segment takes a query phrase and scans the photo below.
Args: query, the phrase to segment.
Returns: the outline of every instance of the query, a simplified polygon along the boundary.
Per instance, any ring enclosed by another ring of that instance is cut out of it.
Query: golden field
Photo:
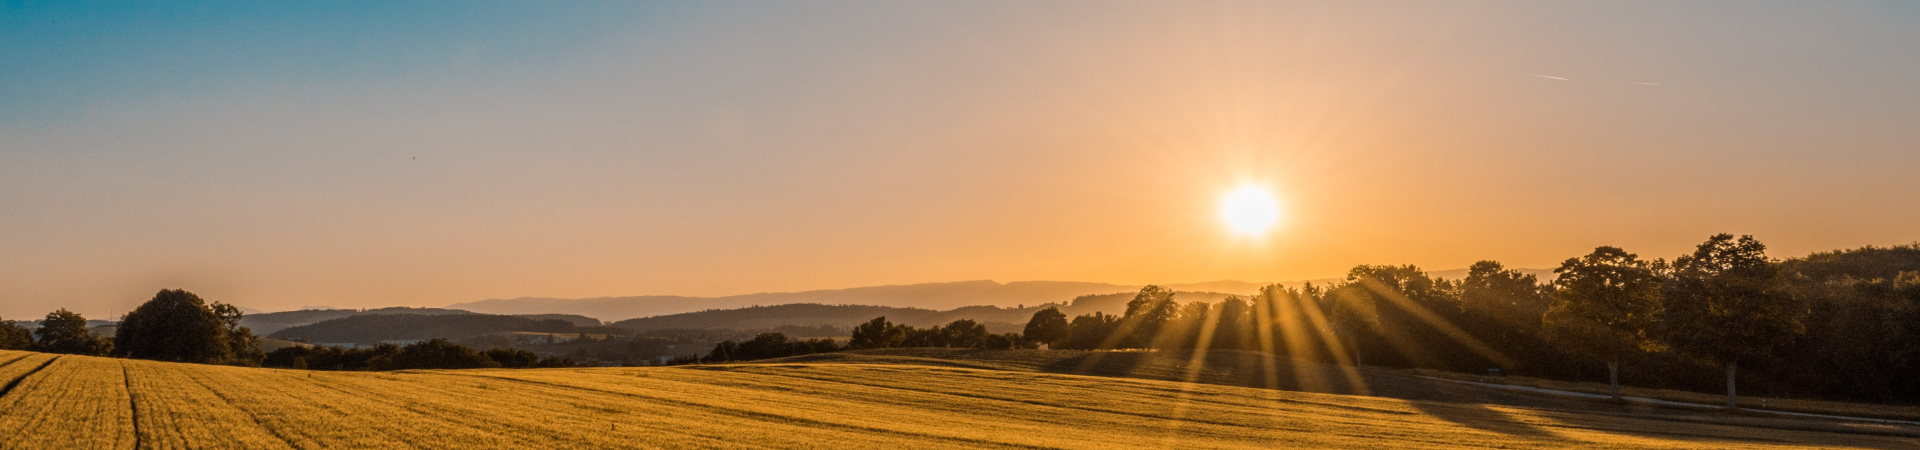
[[[1695,414],[1650,415],[1310,393],[1230,385],[996,369],[887,363],[825,362],[668,367],[372,372],[318,372],[197,365],[0,351],[0,448],[783,448],[1565,448],[1920,448],[1912,429],[1891,426],[1827,425],[1792,429],[1756,419]]]

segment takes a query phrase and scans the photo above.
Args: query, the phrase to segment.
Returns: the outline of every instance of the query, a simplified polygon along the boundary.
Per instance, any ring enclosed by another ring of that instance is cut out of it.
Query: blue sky
[[[1668,258],[1719,232],[1756,235],[1781,258],[1840,248],[1920,242],[1920,150],[1920,4],[1909,2],[862,2],[518,3],[515,2],[5,3],[0,9],[0,280],[0,317],[37,316],[60,304],[97,316],[128,309],[165,287],[254,308],[424,306],[520,296],[714,295],[979,279],[1101,281],[1127,284],[1331,278],[1358,264],[1411,264],[1442,271],[1493,258],[1511,267],[1546,268],[1603,244]],[[1282,202],[1280,225],[1254,237],[1235,234],[1218,219],[1219,199],[1246,186],[1269,190]]]
[[[192,97],[231,91],[350,84],[371,79],[430,79],[454,81],[532,66],[555,65],[586,56],[612,40],[644,32],[650,22],[675,8],[634,3],[575,3],[556,5],[521,2],[8,2],[0,12],[0,96],[8,122],[60,120],[99,106],[172,97]]]

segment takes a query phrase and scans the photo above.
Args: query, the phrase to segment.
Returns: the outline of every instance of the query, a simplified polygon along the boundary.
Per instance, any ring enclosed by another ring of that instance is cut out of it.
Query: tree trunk
[[[1727,409],[1738,409],[1736,391],[1736,378],[1737,362],[1733,361],[1729,361],[1726,365],[1726,376],[1727,388],[1726,392],[1727,398]]]
[[[1357,344],[1354,346],[1354,350],[1355,364],[1356,368],[1360,368],[1364,366],[1361,357],[1361,348]]]
[[[1611,397],[1616,400],[1620,400],[1622,396],[1618,378],[1618,363],[1617,359],[1609,359],[1608,364],[1611,392]]]
[[[1353,341],[1354,364],[1357,369],[1363,367],[1361,356],[1361,347],[1356,337]]]

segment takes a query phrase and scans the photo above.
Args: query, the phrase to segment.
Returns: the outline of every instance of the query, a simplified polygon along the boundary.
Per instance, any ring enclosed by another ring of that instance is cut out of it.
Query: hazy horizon
[[[0,5],[0,183],[0,319],[36,319],[61,306],[98,318],[127,311],[167,287],[250,308],[435,306],[493,298],[656,295],[715,296],[964,280],[1078,280],[1131,286],[1185,280],[1294,280],[1339,278],[1357,264],[1411,264],[1437,271],[1494,259],[1511,268],[1549,268],[1603,244],[1670,260],[1715,233],[1754,234],[1774,257],[1919,242],[1920,92],[1920,3],[1539,3],[1288,2],[647,3],[579,4],[454,3],[134,4],[36,3]],[[1247,228],[1222,222],[1222,199],[1249,186],[1277,201],[1277,222]]]

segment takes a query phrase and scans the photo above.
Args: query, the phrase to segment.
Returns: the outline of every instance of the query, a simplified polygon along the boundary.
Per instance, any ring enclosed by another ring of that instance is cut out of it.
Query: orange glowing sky
[[[1445,270],[1492,258],[1513,267],[1548,268],[1602,244],[1669,259],[1716,232],[1757,235],[1777,256],[1920,240],[1920,52],[1920,7],[1910,3],[1281,3],[967,2],[629,5],[576,9],[471,3],[206,7],[43,5],[0,12],[0,159],[0,318],[25,319],[65,306],[96,317],[128,310],[162,288],[186,288],[210,299],[256,308],[423,306],[518,296],[714,295],[978,279],[1102,281],[1127,284],[1232,279],[1267,281],[1336,277],[1355,264],[1410,264]],[[1220,219],[1221,198],[1247,184],[1269,190],[1282,207],[1278,224],[1262,235],[1237,234]]]

